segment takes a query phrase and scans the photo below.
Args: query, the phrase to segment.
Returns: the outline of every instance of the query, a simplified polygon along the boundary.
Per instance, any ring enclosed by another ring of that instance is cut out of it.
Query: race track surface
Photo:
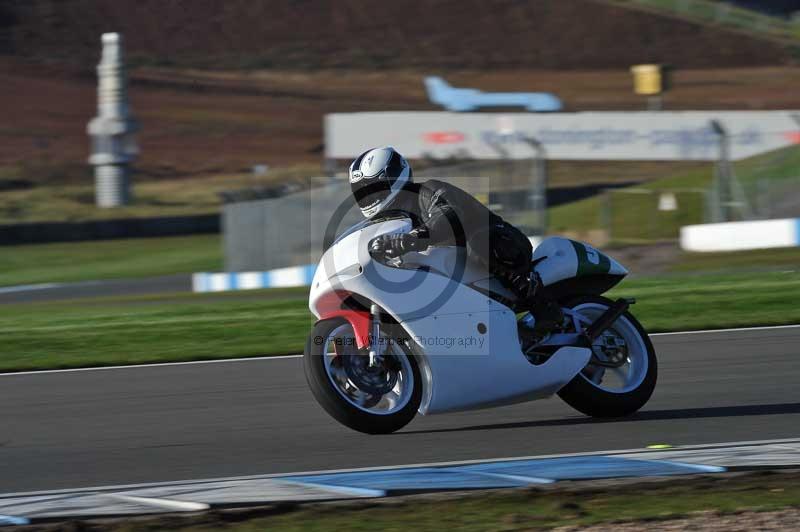
[[[593,421],[575,412],[557,398],[490,410],[418,418],[401,432],[390,436],[364,436],[338,425],[317,406],[306,386],[299,358],[13,375],[0,375],[0,392],[3,429],[0,434],[0,492],[8,492],[286,472],[633,448],[659,443],[688,444],[795,437],[800,436],[800,328],[772,329],[658,336],[653,338],[660,361],[660,380],[654,396],[641,413],[621,421]]]
[[[120,279],[101,281],[90,281],[66,283],[52,283],[4,287],[0,287],[0,304],[40,302],[109,296],[137,296],[179,292],[192,292],[192,279],[190,274],[174,274],[169,275],[138,279]]]

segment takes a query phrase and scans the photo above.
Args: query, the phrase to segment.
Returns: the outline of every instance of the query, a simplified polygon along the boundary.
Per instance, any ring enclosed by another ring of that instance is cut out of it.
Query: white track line
[[[20,285],[5,287],[0,287],[0,294],[23,292],[49,289],[59,287],[64,285],[60,283],[42,283],[44,284]]]
[[[28,375],[39,375],[55,373],[63,373],[97,371],[177,366],[246,362],[290,359],[303,357],[298,353],[297,355],[284,355],[240,358],[218,359],[194,361],[154,363],[95,367],[46,370],[38,370],[15,372],[0,373],[0,377]],[[800,324],[789,325],[771,326],[717,329],[655,333],[650,334],[651,337],[721,333],[775,330],[800,328]]]
[[[147,506],[173,511],[202,511],[210,509],[210,505],[205,503],[190,502],[184,501],[179,501],[171,499],[133,496],[129,495],[112,493],[103,495],[120,501]]]
[[[300,358],[303,355],[298,354],[296,355],[283,355],[256,357],[204,360],[196,361],[174,362],[154,363],[96,367],[61,369],[24,371],[18,372],[0,373],[0,377],[20,375],[36,375],[56,373],[65,373],[80,372],[147,368],[177,366],[230,363],[260,361]]]
[[[652,333],[648,336],[658,336],[681,335],[703,334],[733,332],[742,332],[766,330],[772,330],[787,329],[800,328],[800,324],[792,324],[790,325],[767,326],[753,327],[732,328],[722,329],[715,329],[701,330]]]

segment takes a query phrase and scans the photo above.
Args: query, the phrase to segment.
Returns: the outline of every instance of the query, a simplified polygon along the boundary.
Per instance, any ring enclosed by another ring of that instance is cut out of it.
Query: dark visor
[[[364,208],[369,207],[383,200],[389,195],[391,188],[389,181],[382,177],[376,178],[364,178],[354,183],[350,183],[353,195],[360,208]]]

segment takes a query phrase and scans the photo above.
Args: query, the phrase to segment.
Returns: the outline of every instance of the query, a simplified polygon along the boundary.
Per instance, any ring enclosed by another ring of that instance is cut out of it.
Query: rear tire
[[[654,348],[644,328],[629,312],[625,312],[612,328],[626,328],[629,335],[637,333],[642,342],[636,347],[645,351],[639,354],[642,364],[646,363],[646,368],[641,368],[642,378],[632,389],[619,391],[608,390],[590,381],[588,374],[595,366],[589,365],[558,392],[559,396],[568,404],[577,410],[592,417],[605,418],[623,417],[635,413],[648,402],[655,388],[657,379],[657,361]],[[573,309],[583,307],[607,308],[613,304],[611,300],[598,296],[580,296],[567,301],[562,307]]]
[[[344,425],[359,432],[370,434],[385,434],[395,432],[409,423],[415,416],[420,405],[422,397],[422,387],[420,371],[414,356],[407,347],[400,344],[394,344],[395,353],[386,356],[406,357],[411,374],[410,383],[412,387],[406,404],[396,411],[384,414],[372,413],[366,409],[376,406],[377,401],[358,406],[344,396],[334,384],[325,360],[328,355],[328,340],[337,329],[342,330],[343,326],[352,334],[352,328],[347,321],[341,318],[318,321],[309,335],[304,352],[304,367],[306,379],[315,398],[327,413]],[[343,354],[338,356],[366,357],[364,354]]]

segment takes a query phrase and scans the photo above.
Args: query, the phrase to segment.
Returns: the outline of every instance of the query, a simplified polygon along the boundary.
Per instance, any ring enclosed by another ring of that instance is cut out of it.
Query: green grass
[[[706,192],[711,185],[713,178],[713,166],[710,162],[706,167],[682,172],[633,187],[612,190],[606,196],[600,195],[548,209],[550,233],[573,233],[584,234],[592,230],[609,230],[611,241],[618,244],[641,243],[678,238],[680,226],[705,222]],[[754,203],[758,179],[763,179],[776,185],[800,177],[800,146],[791,146],[733,163],[734,171],[750,201]],[[673,193],[677,199],[678,209],[673,211],[658,211],[659,196],[663,193]]]
[[[307,309],[306,288],[290,290],[265,290],[211,295],[191,294],[144,297],[83,299],[65,302],[0,305],[0,371],[145,363],[279,354],[300,352],[314,319]],[[800,323],[800,309],[796,295],[800,290],[800,273],[767,272],[758,274],[694,275],[675,275],[627,280],[609,295],[635,297],[638,301],[632,311],[651,332],[792,323]]]
[[[304,289],[252,292],[245,294],[231,293],[215,295],[189,294],[150,297],[85,299],[52,303],[0,305],[0,369],[37,369],[145,363],[278,354],[300,352],[313,321],[307,308],[306,293]]]
[[[698,22],[726,26],[748,33],[789,41],[800,41],[800,25],[772,16],[749,9],[733,5],[719,6],[724,2],[714,2],[707,0],[613,0],[618,4],[632,4],[667,12]],[[721,11],[720,7],[728,8]]]
[[[780,248],[776,249],[753,250],[734,252],[706,253],[682,253],[670,270],[674,272],[724,272],[750,270],[776,270],[780,269],[787,270],[800,269],[800,248]]]
[[[319,176],[320,170],[317,165],[301,164],[289,167],[270,169],[266,176],[258,177],[245,173],[216,175],[195,177],[150,179],[133,177],[133,199],[130,205],[112,209],[95,207],[93,180],[88,174],[75,177],[67,183],[58,182],[57,178],[62,172],[71,171],[69,166],[55,164],[49,167],[0,167],[0,186],[3,181],[20,180],[29,184],[30,188],[4,190],[0,195],[0,224],[9,224],[41,222],[78,221],[207,214],[219,212],[221,205],[220,193],[226,191],[267,186],[274,183],[303,182]],[[86,167],[78,167],[82,173],[90,172]]]
[[[694,223],[702,223],[704,215],[704,201],[703,190],[710,185],[712,177],[712,165],[706,167],[655,180],[642,185],[610,191],[610,204],[607,196],[600,195],[549,209],[549,232],[556,234],[570,232],[584,233],[594,229],[610,229],[612,241],[619,243],[639,243],[677,237],[681,226]],[[678,209],[674,211],[658,211],[657,206],[661,192],[667,192],[675,195],[678,203]]]
[[[713,520],[715,515],[726,517],[743,510],[766,511],[797,507],[800,503],[800,484],[796,474],[781,475],[751,475],[746,477],[721,479],[682,479],[664,484],[622,485],[605,488],[548,491],[536,489],[463,494],[459,496],[394,500],[384,504],[312,505],[265,509],[232,513],[228,516],[217,513],[173,519],[156,518],[143,522],[117,523],[111,530],[144,531],[168,529],[200,531],[224,529],[234,532],[269,530],[296,531],[325,531],[329,530],[382,531],[430,530],[489,531],[543,530],[558,527],[583,527],[600,523],[639,522],[641,529],[657,527],[659,521],[684,517],[696,517],[702,511],[706,520]],[[736,515],[736,519],[742,527],[747,528],[747,515]]]
[[[28,245],[0,247],[0,286],[54,282],[68,282],[123,278],[133,278],[200,271],[220,271],[223,267],[220,235],[196,235],[192,236]],[[800,249],[791,248],[730,253],[684,253],[670,271],[676,272],[721,271],[733,268],[762,269],[790,268],[800,264]]]
[[[735,168],[737,177],[745,188],[758,179],[766,179],[774,182],[778,182],[793,179],[800,177],[800,146],[791,146],[759,156],[747,159],[737,163]]]
[[[0,246],[0,286],[23,284],[96,280],[115,278],[131,278],[200,271],[220,271],[223,265],[220,235],[195,235],[191,236],[98,241],[10,246]]]
[[[689,330],[800,323],[800,307],[797,303],[797,294],[800,289],[800,272],[782,272],[746,273],[707,275],[671,275],[627,280],[609,293],[609,297],[623,296],[636,298],[637,302],[632,311],[651,332],[664,331]]]

